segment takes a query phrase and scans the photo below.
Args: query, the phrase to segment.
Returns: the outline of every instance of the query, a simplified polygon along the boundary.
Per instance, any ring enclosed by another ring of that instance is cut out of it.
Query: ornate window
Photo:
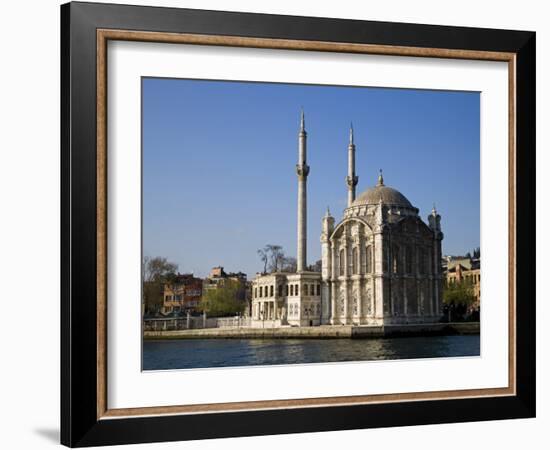
[[[340,249],[339,260],[339,272],[340,276],[344,276],[345,274],[345,256],[343,248],[341,251]]]
[[[372,260],[372,246],[367,244],[366,249],[366,257],[365,272],[368,273],[372,273],[373,269]]]
[[[299,286],[297,283],[295,286],[295,295],[299,295]]]
[[[358,274],[358,267],[359,263],[358,258],[358,248],[356,247],[355,246],[352,250],[352,273],[355,274],[353,275]]]

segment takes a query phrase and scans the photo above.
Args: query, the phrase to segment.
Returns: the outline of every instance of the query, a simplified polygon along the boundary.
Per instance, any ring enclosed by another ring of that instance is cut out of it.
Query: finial
[[[435,202],[433,203],[432,214],[433,216],[437,215],[437,212]]]
[[[305,131],[305,119],[303,107],[301,109],[301,121],[300,125],[301,131]]]
[[[350,145],[353,145],[354,143],[354,134],[353,125],[351,121],[350,126],[350,130],[349,141]]]
[[[385,185],[384,184],[383,176],[382,171],[382,169],[379,169],[378,184],[376,185],[381,186]]]
[[[331,215],[330,210],[328,205],[327,207],[325,217],[330,217]]]

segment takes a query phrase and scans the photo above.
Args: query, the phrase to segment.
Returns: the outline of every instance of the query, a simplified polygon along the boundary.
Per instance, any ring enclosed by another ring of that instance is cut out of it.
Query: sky
[[[425,223],[434,203],[442,218],[443,254],[462,255],[480,245],[480,101],[478,92],[465,92],[196,80],[144,78],[142,82],[143,222],[143,255],[160,256],[178,264],[180,273],[192,272],[201,277],[206,276],[212,267],[221,265],[228,271],[243,271],[251,278],[264,267],[256,252],[267,244],[282,245],[286,255],[296,257],[297,176],[296,171],[300,109],[304,109],[308,143],[308,227],[307,264],[320,260],[321,219],[328,205],[338,224],[346,204],[347,151],[350,123],[353,123],[356,151],[357,194],[376,184],[379,169],[383,170],[385,184],[399,190],[418,209]]]

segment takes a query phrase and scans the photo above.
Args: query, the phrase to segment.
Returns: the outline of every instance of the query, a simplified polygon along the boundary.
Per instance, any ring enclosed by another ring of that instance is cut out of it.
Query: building
[[[222,266],[218,266],[211,269],[210,274],[203,280],[203,292],[205,293],[213,289],[219,289],[226,285],[227,282],[233,282],[238,284],[237,299],[245,303],[244,311],[246,316],[248,316],[250,312],[250,294],[251,288],[250,284],[247,280],[247,275],[242,272],[226,272]]]
[[[203,280],[195,277],[193,274],[177,274],[173,282],[164,284],[163,295],[163,306],[162,311],[164,314],[190,312],[190,313],[199,312],[200,302],[202,296]]]
[[[480,306],[480,258],[460,257],[454,257],[450,256],[445,258],[446,264],[446,269],[445,276],[447,284],[452,284],[465,282],[470,284],[472,287],[473,293],[476,299],[475,303],[470,308],[470,310],[479,310]]]
[[[247,274],[240,272],[234,272],[226,273],[223,266],[218,266],[211,269],[210,273],[203,283],[203,287],[205,290],[218,288],[224,285],[227,280],[231,280],[240,284],[246,287],[247,281]]]
[[[307,180],[310,170],[307,164],[307,138],[304,116],[302,112],[299,134],[299,152],[296,170],[298,182],[297,235],[297,273],[285,273],[259,274],[252,283],[252,326],[265,326],[265,321],[269,321],[271,326],[311,326],[324,324],[339,325],[377,325],[401,323],[427,323],[439,321],[441,314],[442,289],[441,244],[443,237],[439,216],[434,208],[429,216],[427,225],[420,217],[417,210],[405,196],[395,189],[385,185],[381,171],[377,184],[356,197],[358,178],[355,173],[355,148],[353,130],[351,126],[348,146],[347,207],[340,222],[336,223],[329,210],[322,219],[321,248],[321,273],[306,270]]]

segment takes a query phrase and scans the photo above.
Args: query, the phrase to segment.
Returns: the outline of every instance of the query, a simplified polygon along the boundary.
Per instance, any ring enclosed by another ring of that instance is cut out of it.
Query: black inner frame
[[[275,434],[534,417],[535,411],[535,106],[535,32],[348,20],[88,3],[70,3],[61,6],[61,330],[61,443],[70,447]],[[105,419],[97,420],[97,312],[96,143],[96,32],[98,28],[355,43],[504,52],[516,53],[516,194],[516,299],[516,376],[517,396],[508,396],[288,409]]]

